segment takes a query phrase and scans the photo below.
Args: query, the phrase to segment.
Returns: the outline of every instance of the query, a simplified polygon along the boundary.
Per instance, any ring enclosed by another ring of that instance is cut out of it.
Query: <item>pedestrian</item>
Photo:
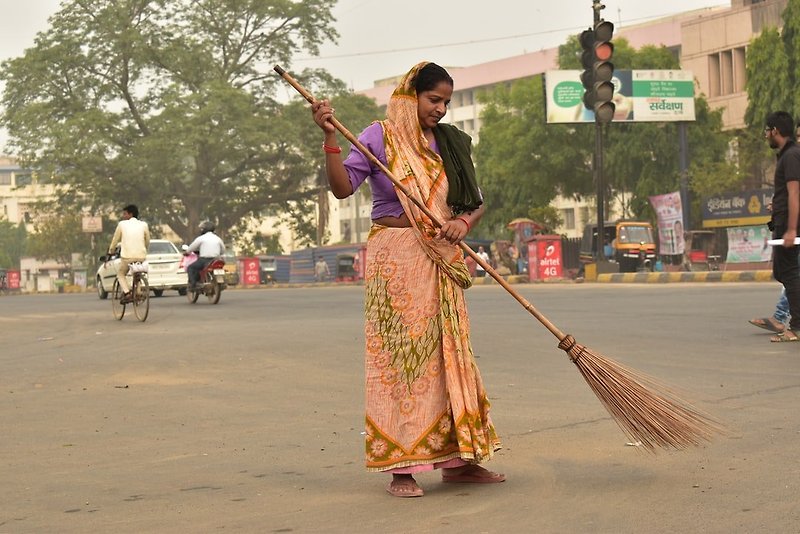
[[[129,303],[133,301],[130,287],[127,278],[130,263],[141,262],[145,261],[150,241],[149,226],[145,222],[138,220],[139,212],[138,207],[132,203],[122,209],[121,220],[117,225],[108,250],[108,257],[114,254],[118,244],[120,248],[120,259],[117,271],[117,279],[123,292],[120,303]]]
[[[476,254],[488,264],[490,260],[489,254],[485,251],[484,247],[479,245],[478,250]],[[485,277],[486,271],[480,263],[476,263],[476,277]]]
[[[321,282],[325,281],[329,277],[330,273],[328,266],[324,259],[320,257],[315,264],[315,278],[317,282]]]
[[[786,296],[785,286],[781,291],[774,313],[771,317],[749,319],[749,323],[760,328],[762,328],[781,335],[784,332],[790,316],[788,300]]]
[[[326,99],[312,104],[313,119],[323,129],[326,170],[331,191],[338,198],[347,198],[369,177],[373,201],[365,270],[366,314],[366,470],[393,474],[386,491],[396,497],[418,497],[424,494],[413,475],[441,467],[444,482],[496,483],[506,478],[479,466],[501,447],[489,414],[489,402],[472,350],[464,291],[472,281],[458,245],[483,215],[483,201],[475,180],[470,137],[453,126],[441,123],[453,93],[453,81],[445,69],[433,63],[419,63],[408,72],[390,97],[385,119],[368,126],[358,138],[443,224],[439,230],[402,192],[398,195],[391,181],[355,147],[343,162],[332,122],[334,110]]]
[[[774,189],[770,227],[774,239],[780,239],[784,243],[773,246],[773,276],[784,285],[789,306],[791,318],[788,326],[783,333],[770,337],[771,342],[797,342],[800,331],[800,268],[797,249],[794,243],[800,223],[800,149],[793,137],[793,119],[789,113],[782,111],[776,111],[767,116],[764,134],[770,147],[777,150],[777,160],[774,178]]]

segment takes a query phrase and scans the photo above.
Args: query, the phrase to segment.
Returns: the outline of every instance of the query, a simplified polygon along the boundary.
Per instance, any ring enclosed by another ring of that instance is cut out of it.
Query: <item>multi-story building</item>
[[[52,185],[45,183],[41,183],[35,174],[18,166],[12,158],[0,157],[0,217],[14,224],[25,223],[28,230],[33,230],[32,211],[32,205],[36,202],[53,196],[54,190]]]

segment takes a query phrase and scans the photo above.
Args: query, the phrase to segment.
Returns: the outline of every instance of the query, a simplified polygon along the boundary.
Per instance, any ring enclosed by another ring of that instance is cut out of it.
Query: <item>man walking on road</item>
[[[764,134],[771,148],[777,149],[777,161],[774,179],[774,191],[770,227],[773,239],[779,239],[784,242],[773,247],[773,276],[784,286],[789,304],[791,319],[789,325],[783,333],[770,337],[771,342],[791,342],[799,340],[800,328],[800,268],[795,240],[800,222],[800,149],[793,137],[793,119],[786,111],[776,111],[767,116]]]
[[[124,294],[121,299],[122,304],[132,302],[131,290],[127,280],[128,269],[131,263],[145,261],[150,241],[149,227],[145,222],[138,220],[139,209],[136,205],[131,204],[124,207],[122,213],[122,219],[117,226],[108,251],[109,256],[113,254],[117,246],[121,244],[120,260],[117,273],[117,278]]]

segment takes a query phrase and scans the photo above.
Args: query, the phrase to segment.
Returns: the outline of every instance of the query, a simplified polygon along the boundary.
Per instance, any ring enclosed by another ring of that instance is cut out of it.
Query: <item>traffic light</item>
[[[583,100],[585,107],[592,110],[594,109],[594,74],[593,69],[595,60],[594,57],[594,48],[595,36],[594,31],[590,28],[581,33],[579,39],[581,46],[583,50],[581,60],[584,69],[580,76],[581,82],[585,89]]]
[[[584,70],[581,74],[581,81],[585,89],[583,102],[585,107],[594,111],[596,121],[602,123],[610,122],[614,116],[615,106],[612,100],[614,87],[611,81],[613,75],[614,67],[610,60],[613,54],[614,47],[611,41],[614,27],[612,23],[601,19],[595,24],[594,28],[583,31],[580,36],[580,43],[583,49],[582,58],[582,63]]]

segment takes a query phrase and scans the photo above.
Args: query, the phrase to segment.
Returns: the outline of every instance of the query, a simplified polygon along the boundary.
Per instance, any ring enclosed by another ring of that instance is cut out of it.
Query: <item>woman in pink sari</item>
[[[501,447],[489,414],[489,403],[471,347],[469,322],[463,291],[472,284],[459,244],[483,214],[483,205],[470,156],[471,138],[451,125],[441,124],[453,91],[453,80],[444,69],[432,63],[419,63],[404,78],[389,100],[386,120],[371,124],[358,138],[443,224],[439,229],[416,205],[395,189],[391,181],[354,146],[346,161],[342,161],[333,125],[328,121],[334,113],[328,101],[320,101],[311,106],[315,121],[325,133],[326,170],[332,193],[338,198],[347,198],[368,178],[373,196],[372,225],[368,240],[365,276],[366,296],[366,465],[368,470],[393,474],[387,492],[396,497],[416,497],[424,495],[413,474],[441,468],[443,482],[502,483],[506,477],[478,466]]]

